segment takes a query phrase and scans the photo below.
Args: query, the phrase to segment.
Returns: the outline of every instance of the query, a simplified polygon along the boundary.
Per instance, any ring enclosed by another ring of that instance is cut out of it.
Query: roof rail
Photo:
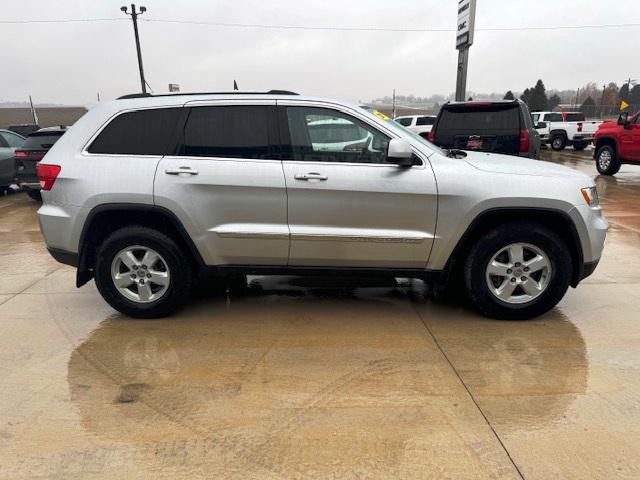
[[[300,95],[297,93],[291,91],[273,89],[265,92],[247,91],[241,91],[235,90],[231,91],[211,92],[195,92],[173,93],[154,94],[148,93],[137,93],[124,95],[117,98],[118,100],[123,99],[130,99],[152,97],[182,96],[209,95],[237,95],[235,94],[244,95],[263,95],[267,94],[274,95]]]

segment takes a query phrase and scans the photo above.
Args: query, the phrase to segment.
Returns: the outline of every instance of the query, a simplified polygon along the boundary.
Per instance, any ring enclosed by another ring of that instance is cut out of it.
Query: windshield
[[[442,155],[446,155],[444,151],[424,138],[401,125],[382,113],[369,106],[362,106],[363,109],[381,119],[386,121],[389,128],[402,136],[408,136],[426,146],[430,149],[439,153]]]

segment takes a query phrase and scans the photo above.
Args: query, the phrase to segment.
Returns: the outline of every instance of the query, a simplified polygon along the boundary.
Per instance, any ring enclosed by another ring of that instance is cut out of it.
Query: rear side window
[[[575,122],[584,121],[585,117],[584,113],[580,112],[576,112],[578,113],[566,113],[566,121],[569,122]]]
[[[63,133],[64,132],[58,132],[60,133],[40,134],[33,135],[28,136],[22,148],[27,149],[49,149],[59,140]]]
[[[517,105],[507,107],[499,106],[489,106],[467,107],[463,109],[443,109],[441,115],[437,128],[439,130],[482,131],[483,130],[519,130],[520,120],[519,109]]]
[[[15,148],[21,147],[24,144],[25,140],[24,138],[18,135],[11,132],[0,132],[0,145],[4,139],[8,147]]]
[[[231,158],[260,159],[270,158],[269,125],[268,119],[269,113],[269,106],[262,106],[228,106],[192,107],[184,131],[184,137],[179,154],[187,156],[197,156]]]
[[[164,155],[182,108],[163,108],[161,109],[152,109],[127,112],[117,116],[104,128],[88,149],[89,153],[104,154],[155,155]]]
[[[433,125],[434,123],[435,118],[433,117],[428,117],[424,116],[426,117],[419,117],[418,116],[416,125],[419,126],[426,126]]]

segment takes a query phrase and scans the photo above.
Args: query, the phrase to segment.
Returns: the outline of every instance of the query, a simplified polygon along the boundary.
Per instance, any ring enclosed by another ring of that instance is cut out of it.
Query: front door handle
[[[198,175],[199,172],[187,166],[182,166],[176,169],[170,169],[172,168],[165,169],[165,174],[172,175],[188,174],[189,175]]]
[[[298,174],[294,175],[295,180],[311,181],[315,180],[320,181],[324,181],[328,179],[328,177],[319,173],[315,172],[309,172],[311,173],[302,174]]]

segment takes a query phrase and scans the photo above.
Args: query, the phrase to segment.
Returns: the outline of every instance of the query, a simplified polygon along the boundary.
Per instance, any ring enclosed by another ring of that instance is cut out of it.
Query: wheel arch
[[[572,275],[571,286],[576,287],[582,277],[584,259],[582,245],[578,231],[570,215],[565,211],[551,208],[531,207],[498,207],[483,211],[476,216],[455,246],[446,264],[442,274],[444,282],[448,282],[461,273],[461,268],[466,257],[466,253],[474,242],[493,227],[506,223],[528,221],[538,223],[548,227],[562,238],[566,243],[571,253],[573,270]]]
[[[102,240],[115,231],[127,226],[138,225],[153,228],[166,234],[184,248],[194,267],[200,269],[204,264],[202,257],[179,219],[169,210],[159,206],[140,204],[117,203],[99,205],[90,211],[85,222],[79,239],[76,284],[78,288],[93,278],[93,272],[95,265],[97,250]]]
[[[598,137],[594,144],[596,152],[597,154],[597,150],[603,146],[608,145],[613,147],[617,156],[618,152],[618,147],[617,140],[615,137],[611,136],[605,136],[603,137]]]

